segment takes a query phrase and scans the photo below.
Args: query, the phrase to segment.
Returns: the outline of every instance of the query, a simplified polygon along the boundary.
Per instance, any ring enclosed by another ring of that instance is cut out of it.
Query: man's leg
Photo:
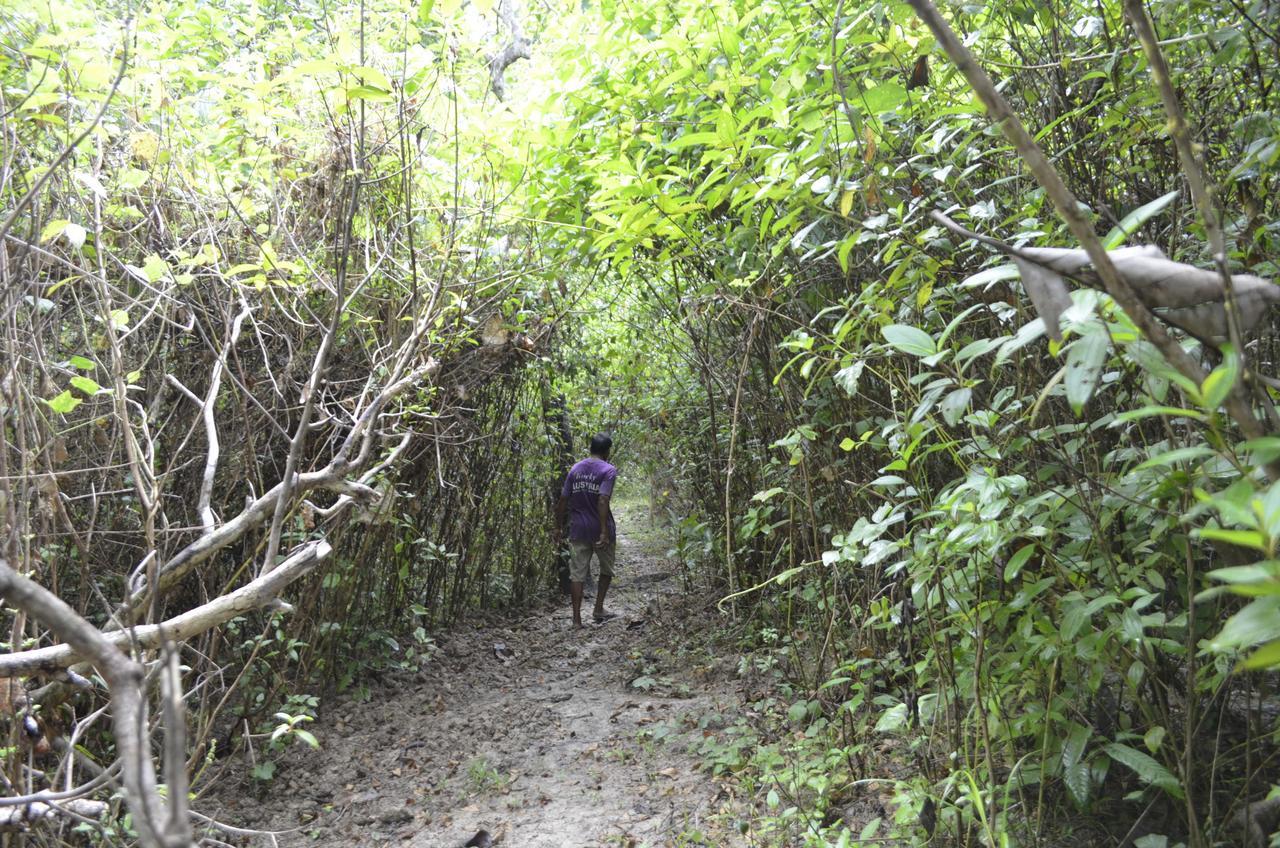
[[[592,543],[571,540],[570,581],[573,624],[575,628],[582,628],[581,611],[585,580],[589,573],[589,566],[592,553]]]
[[[596,549],[600,565],[600,571],[593,616],[596,621],[603,621],[605,616],[604,607],[604,600],[612,579],[615,559],[615,542]]]
[[[572,611],[573,627],[578,628],[584,627],[581,620],[581,609],[583,597],[583,582],[579,581],[571,581],[570,588],[572,607]]]

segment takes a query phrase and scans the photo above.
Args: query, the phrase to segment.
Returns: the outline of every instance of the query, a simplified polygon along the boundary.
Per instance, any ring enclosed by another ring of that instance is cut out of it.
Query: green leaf
[[[947,424],[952,426],[956,425],[968,409],[972,393],[970,388],[960,388],[948,394],[942,401],[939,408]]]
[[[1260,531],[1217,528],[1200,528],[1193,533],[1199,538],[1212,541],[1222,541],[1231,544],[1263,551],[1267,551],[1267,538]]]
[[[116,185],[119,189],[127,191],[137,189],[146,183],[151,175],[146,171],[134,168],[126,168],[116,175]]]
[[[1003,576],[1006,581],[1012,580],[1017,577],[1023,567],[1034,553],[1036,549],[1036,545],[1032,542],[1021,547],[1009,560],[1004,569]]]
[[[1145,783],[1158,787],[1170,795],[1179,799],[1183,797],[1183,791],[1176,778],[1162,765],[1148,754],[1121,743],[1112,743],[1103,748],[1111,759],[1124,765],[1133,771]]]
[[[1062,765],[1064,769],[1069,769],[1080,763],[1092,732],[1090,728],[1075,722],[1071,722],[1071,731],[1064,743],[1062,755]]]
[[[1245,660],[1241,664],[1241,668],[1247,670],[1255,670],[1272,669],[1280,666],[1280,637],[1263,645],[1255,651]]]
[[[853,450],[857,443],[851,437],[845,437],[839,444],[840,449],[847,452]]]
[[[1223,363],[1213,370],[1205,379],[1201,388],[1204,404],[1209,410],[1216,410],[1227,398],[1239,377],[1239,358],[1230,345],[1223,345],[1223,350],[1225,355]]]
[[[862,93],[862,104],[869,114],[875,115],[894,110],[905,102],[907,98],[907,91],[899,82],[884,82]]]
[[[1118,247],[1134,232],[1145,223],[1171,204],[1180,192],[1176,190],[1164,195],[1159,198],[1132,211],[1121,220],[1108,234],[1103,241],[1103,246],[1108,250]]]
[[[1086,606],[1080,602],[1069,604],[1063,617],[1060,629],[1060,635],[1063,640],[1068,643],[1075,639],[1077,635],[1089,618]]]
[[[882,328],[882,334],[888,343],[899,350],[918,357],[930,356],[938,352],[931,336],[918,328],[906,325],[894,324]]]
[[[791,723],[797,724],[804,720],[808,715],[808,705],[806,701],[799,701],[792,704],[788,710],[788,718]]]
[[[152,254],[146,257],[142,269],[148,280],[153,283],[158,281],[169,275],[170,271],[168,264],[156,254]]]
[[[907,718],[907,709],[905,704],[897,704],[884,711],[880,716],[875,727],[875,732],[893,732],[905,727]]]
[[[1139,409],[1123,412],[1116,416],[1112,424],[1114,426],[1132,421],[1156,416],[1187,417],[1201,421],[1206,420],[1206,416],[1199,411],[1159,405],[1149,405]]]
[[[92,371],[96,369],[96,364],[91,360],[83,356],[78,355],[74,355],[69,358],[68,363],[73,367],[79,370],[86,371]]]
[[[1168,465],[1205,458],[1215,455],[1215,451],[1205,446],[1192,446],[1172,450],[1150,458],[1139,465],[1136,470]]]
[[[1240,649],[1280,639],[1280,596],[1267,596],[1254,600],[1228,619],[1222,629],[1210,642],[1211,650],[1220,651]]]
[[[1261,465],[1274,460],[1280,457],[1280,437],[1273,436],[1248,440],[1239,444],[1236,449],[1254,454],[1252,458],[1256,464]]]
[[[393,99],[390,92],[370,85],[358,85],[347,89],[347,97],[352,100],[366,100],[372,102],[385,102]]]
[[[678,137],[667,143],[667,148],[676,151],[695,145],[714,145],[719,141],[719,137],[718,133],[709,131],[700,132],[686,133]]]
[[[40,234],[39,241],[43,243],[51,241],[60,236],[70,222],[64,219],[51,220],[47,225],[45,225]]]
[[[306,730],[296,728],[292,730],[294,735],[313,749],[318,749],[320,746],[318,741],[312,733]]]
[[[1109,343],[1109,335],[1101,329],[1092,329],[1071,344],[1066,363],[1065,388],[1068,401],[1075,413],[1079,415],[1096,388],[1106,356]]]
[[[61,414],[67,414],[71,412],[83,402],[83,401],[73,396],[70,390],[65,390],[55,397],[51,399],[42,401],[54,412]]]
[[[1078,762],[1064,769],[1063,779],[1073,802],[1081,809],[1087,807],[1091,799],[1092,789],[1092,782],[1091,771],[1088,763]]]
[[[94,396],[100,391],[101,387],[96,381],[82,375],[75,375],[69,380],[72,386],[88,396]]]

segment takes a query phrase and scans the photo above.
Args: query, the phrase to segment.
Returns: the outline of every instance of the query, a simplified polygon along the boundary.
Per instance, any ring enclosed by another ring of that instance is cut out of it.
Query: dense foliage
[[[190,642],[185,687],[198,690],[193,762],[247,727],[276,744],[297,737],[326,687],[359,685],[356,660],[408,665],[430,657],[430,632],[470,606],[527,603],[554,583],[548,502],[585,432],[615,430],[625,485],[647,487],[694,589],[717,591],[738,635],[755,710],[703,750],[711,770],[741,787],[755,811],[745,827],[760,844],[1056,844],[1263,844],[1280,808],[1264,800],[1277,782],[1273,665],[1280,663],[1280,492],[1268,470],[1280,441],[1246,438],[1222,404],[1243,390],[1269,432],[1277,347],[1273,321],[1237,352],[1177,336],[1211,376],[1198,385],[1170,365],[1105,293],[1076,290],[1060,342],[1048,339],[1005,256],[930,219],[940,209],[971,229],[1023,246],[1076,246],[1048,200],[909,5],[897,2],[577,4],[518,11],[536,46],[495,86],[491,59],[510,35],[510,3],[233,4],[217,8],[173,0],[119,18],[110,7],[5,8],[3,78],[4,489],[9,561],[103,627],[114,613],[157,622],[243,584],[291,550],[327,538],[335,553],[291,591],[293,615],[255,610]],[[1212,269],[1211,236],[1192,202],[1158,91],[1119,1],[954,5],[945,12],[1047,153],[1109,247],[1154,243],[1173,259]],[[1274,187],[1280,139],[1272,88],[1280,56],[1280,19],[1270,0],[1147,4],[1213,186],[1232,269],[1275,278],[1280,245]],[[283,480],[279,504],[162,593],[138,586]],[[34,689],[16,710],[76,728],[97,701]],[[289,493],[291,473],[330,469],[353,433],[371,444],[344,479]],[[14,613],[11,651],[49,643],[45,627]],[[15,747],[5,773],[20,791],[41,788]],[[412,373],[367,426],[359,422],[380,392]],[[872,788],[889,806],[873,818],[851,814]],[[110,762],[109,736],[88,726],[93,756]],[[222,448],[209,469],[211,416]]]

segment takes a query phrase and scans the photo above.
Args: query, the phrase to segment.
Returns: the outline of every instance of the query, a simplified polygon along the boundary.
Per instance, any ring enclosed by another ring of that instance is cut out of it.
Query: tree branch
[[[96,640],[116,651],[130,644],[144,650],[158,647],[167,639],[178,641],[189,639],[231,619],[270,603],[292,582],[306,574],[331,554],[332,549],[327,542],[321,540],[307,543],[295,549],[277,568],[234,591],[160,623],[103,633],[93,630]],[[0,677],[15,677],[65,668],[83,659],[98,665],[95,655],[83,641],[73,642],[50,625],[65,644],[18,652],[0,656]],[[0,578],[0,590],[5,585]]]
[[[934,34],[939,44],[966,78],[972,89],[1050,198],[1062,218],[1086,252],[1106,291],[1140,331],[1177,371],[1201,386],[1207,374],[1164,328],[1119,275],[1101,242],[1081,212],[1077,201],[989,77],[954,33],[931,0],[906,0]],[[1227,411],[1248,439],[1260,437],[1266,433],[1249,405],[1236,392],[1226,400]]]

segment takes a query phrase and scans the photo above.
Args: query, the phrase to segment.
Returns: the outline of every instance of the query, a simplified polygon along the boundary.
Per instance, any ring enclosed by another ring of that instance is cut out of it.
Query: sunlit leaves
[[[53,398],[42,401],[54,412],[61,414],[67,414],[75,410],[83,401],[75,397],[70,390],[65,390]]]

